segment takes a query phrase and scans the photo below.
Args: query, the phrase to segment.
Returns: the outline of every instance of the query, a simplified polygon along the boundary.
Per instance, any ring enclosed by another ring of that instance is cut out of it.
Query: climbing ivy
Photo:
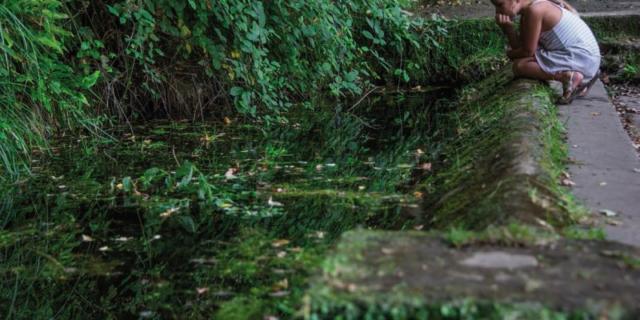
[[[134,68],[147,95],[162,101],[162,90],[157,88],[171,76],[164,67],[177,61],[188,61],[199,66],[209,79],[215,79],[216,93],[227,97],[240,113],[270,121],[286,119],[281,115],[296,103],[310,103],[320,92],[339,98],[360,94],[371,81],[392,81],[409,82],[409,69],[420,69],[420,64],[403,56],[409,51],[436,44],[436,34],[443,34],[444,28],[429,28],[424,20],[411,18],[396,0],[323,1],[298,1],[200,0],[179,1],[159,0],[132,1],[126,0],[101,5],[116,18],[125,40],[125,49],[119,53],[119,59],[127,61],[119,71],[131,73],[127,68]],[[430,24],[438,24],[440,20],[432,20]]]

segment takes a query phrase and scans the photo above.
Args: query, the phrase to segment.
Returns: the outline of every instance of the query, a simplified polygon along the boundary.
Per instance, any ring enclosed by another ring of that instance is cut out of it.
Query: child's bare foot
[[[599,70],[590,81],[580,86],[581,90],[579,90],[578,98],[579,97],[586,97],[589,92],[591,88],[595,83],[598,79],[600,75],[600,74]]]
[[[575,71],[563,71],[556,74],[556,79],[562,83],[563,87],[563,95],[558,101],[559,104],[568,104],[572,102],[575,97],[579,92],[575,92],[580,90],[576,90],[579,88],[584,77],[582,73]]]

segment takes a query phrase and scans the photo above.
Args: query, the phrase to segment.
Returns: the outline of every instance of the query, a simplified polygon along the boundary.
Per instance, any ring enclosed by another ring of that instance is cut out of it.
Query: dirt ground
[[[640,84],[609,84],[608,86],[610,95],[613,103],[617,111],[620,115],[623,126],[628,133],[636,150],[640,153]]]

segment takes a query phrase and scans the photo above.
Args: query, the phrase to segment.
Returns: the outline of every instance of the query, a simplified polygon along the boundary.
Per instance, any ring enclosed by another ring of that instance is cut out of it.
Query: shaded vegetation
[[[80,311],[93,317],[187,317],[204,318],[212,314],[249,318],[256,314],[290,317],[298,312],[309,274],[314,272],[325,252],[342,232],[359,226],[392,229],[411,227],[413,217],[404,209],[417,205],[418,198],[401,192],[412,183],[413,173],[429,156],[415,151],[423,147],[432,123],[422,112],[434,95],[417,93],[372,97],[357,107],[358,116],[340,118],[342,126],[323,118],[282,129],[282,138],[264,138],[258,128],[237,123],[213,123],[196,126],[185,122],[157,123],[134,127],[133,134],[121,129],[110,132],[118,141],[89,136],[71,137],[56,141],[52,154],[36,157],[32,178],[17,183],[3,194],[4,208],[1,254],[3,259],[0,302],[14,318],[71,317]],[[388,121],[394,124],[386,128],[380,126]]]
[[[61,1],[54,0],[40,1],[27,1],[5,0],[0,2],[0,91],[0,181],[15,176],[28,165],[28,158],[33,146],[44,146],[53,128],[71,129],[79,126],[92,127],[95,122],[85,110],[89,103],[86,90],[96,83],[100,73],[89,70],[87,76],[78,75],[73,67],[63,60],[68,52],[66,45],[74,35],[65,29],[64,22],[68,17],[63,10]]]
[[[412,17],[405,3],[388,0],[363,0],[350,2],[163,0],[128,1],[24,1],[6,0],[0,4],[4,20],[0,27],[2,96],[0,128],[3,185],[0,190],[0,314],[16,319],[57,318],[197,318],[243,319],[270,316],[286,318],[304,316],[303,299],[308,280],[342,232],[356,228],[399,229],[483,225],[496,216],[446,216],[446,224],[431,223],[421,210],[423,203],[434,203],[468,175],[468,166],[508,131],[506,99],[494,92],[511,79],[500,73],[483,89],[476,82],[504,66],[504,41],[491,20],[449,21]],[[548,116],[547,163],[553,186],[564,155],[558,142],[559,128],[556,120]],[[474,307],[442,306],[432,314],[455,318],[505,310],[502,306]],[[550,191],[559,196],[562,213],[575,212],[572,200],[559,188]],[[515,242],[528,237],[528,229],[516,228]],[[18,179],[19,171],[31,166],[32,175]],[[377,310],[378,314],[406,314],[401,310]],[[445,212],[454,212],[460,203],[451,202]],[[100,123],[106,132],[95,134]],[[473,83],[458,93],[457,87]]]

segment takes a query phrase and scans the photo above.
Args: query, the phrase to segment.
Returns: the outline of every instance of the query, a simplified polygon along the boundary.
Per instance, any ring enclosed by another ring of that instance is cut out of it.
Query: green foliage
[[[601,240],[601,241],[606,239],[606,235],[605,231],[601,228],[587,228],[580,226],[572,226],[562,230],[562,234],[566,237],[571,239],[584,240]]]
[[[93,26],[93,33],[117,56],[111,64],[118,68],[113,77],[140,84],[144,91],[138,91],[157,103],[167,100],[169,95],[164,87],[172,81],[175,68],[184,63],[199,67],[215,90],[212,95],[222,95],[221,103],[230,100],[240,113],[250,116],[259,116],[268,123],[284,120],[283,114],[294,104],[301,103],[308,105],[320,94],[329,94],[338,98],[361,94],[371,80],[390,78],[405,82],[409,81],[409,73],[421,70],[421,62],[406,55],[411,54],[421,58],[420,51],[437,46],[436,36],[443,36],[445,31],[440,20],[426,21],[409,17],[396,0],[324,1],[276,1],[270,2],[242,0],[226,1],[196,0],[189,1],[145,0],[134,5],[131,1],[120,1],[108,4],[97,2],[91,5],[94,11],[106,10],[117,19],[117,25],[106,23],[108,30],[101,30],[101,26]],[[125,41],[110,39],[108,34],[114,30]],[[165,104],[168,109],[177,107]],[[117,50],[122,44],[125,50]],[[108,53],[100,55],[108,59]],[[205,110],[217,113],[221,110]]]
[[[640,80],[640,54],[636,53],[630,53],[625,56],[624,62],[624,66],[622,69],[622,78],[625,80]]]
[[[72,35],[63,27],[68,18],[60,1],[56,0],[34,1],[5,0],[0,2],[0,71],[0,160],[4,169],[0,169],[0,179],[5,179],[11,175],[16,176],[22,168],[27,166],[32,147],[45,145],[45,138],[53,127],[69,128],[79,124],[90,125],[83,108],[89,105],[84,92],[95,83],[100,74],[96,71],[85,77],[77,75],[71,67],[63,61],[66,51],[66,42]]]
[[[522,246],[546,244],[559,238],[553,233],[534,227],[516,223],[512,223],[505,226],[492,226],[480,232],[475,232],[457,228],[452,228],[443,234],[443,238],[454,247],[461,247],[476,244],[486,244],[508,246]]]

